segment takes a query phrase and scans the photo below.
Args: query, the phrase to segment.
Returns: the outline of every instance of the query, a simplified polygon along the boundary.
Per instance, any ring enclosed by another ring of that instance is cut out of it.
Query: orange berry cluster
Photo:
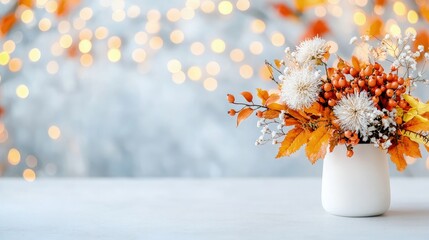
[[[370,64],[359,70],[355,68],[346,65],[341,69],[336,69],[328,81],[322,85],[322,92],[320,98],[320,102],[325,102],[332,107],[336,105],[337,101],[341,99],[343,95],[352,94],[355,92],[367,91],[371,96],[377,108],[381,109],[385,108],[390,111],[398,105],[402,108],[407,108],[407,102],[401,98],[401,94],[406,93],[406,82],[404,78],[400,77],[394,72],[398,69],[392,67],[390,73],[386,73],[383,68],[378,62],[374,64]]]

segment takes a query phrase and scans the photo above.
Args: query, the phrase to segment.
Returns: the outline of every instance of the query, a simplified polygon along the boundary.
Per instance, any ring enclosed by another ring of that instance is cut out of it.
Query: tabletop
[[[259,239],[389,239],[429,239],[429,178],[395,178],[391,179],[392,201],[390,210],[382,216],[366,218],[350,218],[334,216],[323,212],[320,198],[321,180],[317,178],[243,179],[77,179],[62,179],[38,180],[32,183],[27,183],[22,180],[2,178],[0,182],[0,240],[41,239],[45,240],[92,239],[146,239],[172,240],[199,239]]]

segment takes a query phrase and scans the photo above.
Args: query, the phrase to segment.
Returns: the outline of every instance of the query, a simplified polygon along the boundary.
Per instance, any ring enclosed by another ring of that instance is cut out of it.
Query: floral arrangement
[[[254,113],[259,118],[257,124],[263,134],[256,140],[256,146],[269,142],[280,145],[277,158],[291,155],[305,145],[305,152],[312,164],[323,158],[328,151],[332,152],[337,145],[344,144],[347,148],[347,157],[353,156],[353,146],[360,143],[369,143],[386,151],[400,172],[407,167],[406,156],[417,158],[422,157],[419,147],[421,143],[429,152],[429,103],[424,103],[410,94],[419,83],[429,83],[423,77],[425,64],[429,61],[429,55],[421,45],[414,46],[415,36],[411,34],[401,37],[387,35],[382,39],[371,38],[368,36],[354,37],[349,41],[357,48],[349,63],[338,56],[332,67],[328,66],[330,45],[323,39],[318,37],[301,42],[294,51],[286,47],[284,60],[275,60],[275,66],[266,62],[271,74],[271,80],[277,84],[277,88],[272,90],[257,89],[257,96],[262,103],[255,105],[252,93],[246,91],[241,93],[244,102],[236,102],[234,95],[228,94],[227,98],[230,103],[240,107],[239,111],[232,108],[228,113],[232,116],[237,116],[237,125]],[[276,78],[273,73],[279,73]]]

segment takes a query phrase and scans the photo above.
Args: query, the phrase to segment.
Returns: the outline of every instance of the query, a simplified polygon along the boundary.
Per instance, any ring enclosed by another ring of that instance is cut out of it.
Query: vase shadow
[[[421,207],[422,208],[396,208],[388,211],[384,214],[379,217],[399,218],[403,219],[412,218],[420,218],[429,219],[429,208],[425,208]]]

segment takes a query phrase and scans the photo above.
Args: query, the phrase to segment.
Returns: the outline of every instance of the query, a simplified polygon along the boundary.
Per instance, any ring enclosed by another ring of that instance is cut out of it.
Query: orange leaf
[[[339,141],[339,137],[332,137],[329,142],[329,151],[332,152],[333,152],[334,148],[338,145]]]
[[[402,136],[401,141],[402,139],[403,149],[405,149],[404,154],[411,157],[416,158],[420,158],[422,157],[421,153],[419,149],[419,144],[413,141],[412,141],[407,137],[403,137]]]
[[[300,122],[294,118],[290,118],[288,116],[285,120],[285,125],[288,126],[296,125],[300,124]]]
[[[295,17],[295,13],[294,12],[290,7],[283,3],[276,3],[278,4],[274,4],[274,8],[276,9],[280,16],[284,17],[285,18]]]
[[[249,92],[245,91],[240,94],[247,100],[245,101],[252,102],[253,98],[253,95]]]
[[[288,114],[295,118],[295,119],[299,120],[303,122],[306,122],[307,120],[306,118],[302,116],[299,112],[291,109],[288,109]]]
[[[381,18],[380,17],[376,17],[369,20],[364,28],[364,34],[366,34],[370,36],[377,37],[383,34],[383,24],[384,24]]]
[[[327,74],[328,78],[331,78],[334,73],[335,73],[335,69],[333,68],[328,68]],[[341,69],[343,68],[338,68]]]
[[[349,65],[342,59],[343,58],[338,57],[338,61],[337,66],[338,69],[342,69],[347,66]],[[334,68],[332,71],[332,74],[328,74],[331,76],[334,72]]]
[[[295,127],[287,133],[280,147],[277,155],[276,158],[285,157],[283,156],[288,156],[287,154],[287,150],[289,149],[293,142],[297,137],[299,135],[305,130],[300,127]]]
[[[266,110],[268,111],[264,111],[263,114],[263,118],[270,119],[274,119],[279,117],[280,112],[275,110]]]
[[[58,3],[57,11],[56,12],[57,16],[64,16],[68,14],[71,10],[79,4],[80,0],[59,0]]]
[[[33,5],[33,1],[31,0],[19,0],[18,3],[18,5],[23,6],[27,6],[25,7],[31,8]]]
[[[254,110],[250,108],[246,108],[242,109],[238,114],[237,117],[237,128],[241,122],[246,119],[252,114]]]
[[[354,68],[358,71],[360,71],[361,67],[360,69],[360,63],[357,57],[356,56],[352,56],[352,62],[353,68]]]
[[[6,15],[1,19],[0,20],[0,36],[3,37],[10,31],[15,24],[17,19],[16,20],[15,13],[10,13]]]
[[[315,37],[316,36],[323,36],[328,33],[330,32],[330,30],[325,20],[321,19],[318,19],[308,25],[307,31],[301,36],[301,40],[303,40]]]
[[[425,4],[424,4],[420,6],[420,11],[421,15],[425,20],[429,22],[429,5]]]
[[[287,107],[284,105],[276,103],[272,103],[266,106],[268,107],[268,108],[272,110],[282,111],[283,110],[287,110]]]
[[[306,154],[308,158],[311,162],[313,164],[319,159],[323,159],[326,154],[327,149],[331,135],[331,131],[323,126],[320,126],[320,127],[313,132],[312,132],[306,147]]]
[[[309,8],[320,5],[326,3],[326,0],[295,0],[295,5],[297,10],[301,12],[302,12]]]
[[[378,6],[384,7],[386,5],[387,1],[388,0],[375,0],[375,5]]]
[[[409,121],[405,124],[403,129],[415,132],[425,131],[429,131],[429,122],[424,122],[415,117]]]
[[[261,88],[257,88],[257,96],[261,99],[262,103],[262,105],[265,105],[266,100],[269,98],[269,95],[268,91],[260,89]]]
[[[277,59],[275,59],[274,62],[277,68],[280,68],[281,66],[281,60]]]
[[[269,105],[273,103],[276,103],[279,99],[280,101],[280,96],[277,94],[271,94],[268,98],[265,103],[265,105]]]
[[[313,115],[320,116],[322,115],[324,109],[322,105],[320,103],[316,102],[311,106],[311,107],[304,110],[307,113],[309,113]]]
[[[396,144],[398,145],[392,145],[392,146],[388,148],[388,152],[390,155],[391,160],[396,166],[398,171],[403,171],[407,166],[406,160],[405,159],[403,155],[404,150],[403,152],[402,145],[400,144]]]
[[[286,156],[289,156],[299,150],[302,146],[308,142],[309,138],[310,135],[308,131],[304,129],[301,133],[294,138],[293,141],[290,146],[286,151]]]

